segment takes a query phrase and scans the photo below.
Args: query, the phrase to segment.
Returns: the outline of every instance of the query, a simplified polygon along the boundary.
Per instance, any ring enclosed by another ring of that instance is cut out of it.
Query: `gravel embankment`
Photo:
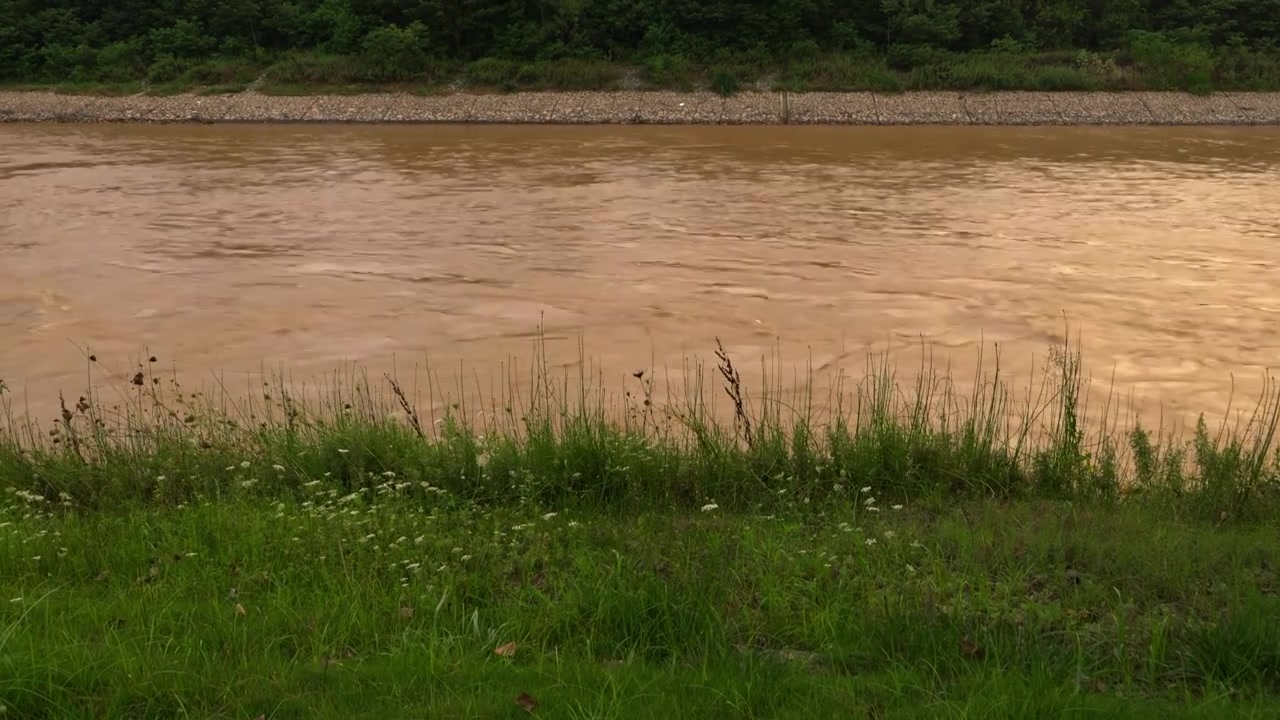
[[[225,95],[135,96],[111,97],[0,91],[0,122],[325,122],[610,124],[614,123],[651,124],[1060,125],[1280,125],[1280,93],[1222,93],[1206,96],[1159,92],[1079,93],[1000,92],[996,93],[917,92],[903,94],[746,92],[726,98],[708,92],[556,92],[493,94],[454,93],[446,95],[374,94],[350,96],[273,96],[252,92]]]

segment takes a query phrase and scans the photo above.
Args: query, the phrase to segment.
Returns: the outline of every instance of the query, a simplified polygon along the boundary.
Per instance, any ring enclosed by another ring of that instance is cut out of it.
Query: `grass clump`
[[[399,378],[372,379],[353,369],[310,389],[271,379],[246,394],[189,392],[145,362],[112,399],[100,387],[62,405],[51,428],[19,418],[2,383],[8,425],[0,437],[0,664],[0,704],[15,717],[620,717],[1049,717],[1264,716],[1280,697],[1280,608],[1276,393],[1270,388],[1250,417],[1215,432],[1202,420],[1190,440],[1121,423],[1114,402],[1091,407],[1079,352],[1064,345],[1023,397],[1011,393],[997,363],[961,395],[959,381],[925,363],[910,381],[879,357],[823,401],[805,387],[783,390],[775,367],[753,388],[724,347],[708,368],[695,362],[663,387],[652,369],[633,373],[616,394],[585,370],[572,379],[550,370],[543,353],[484,398],[462,386],[446,393],[433,375],[417,390]]]

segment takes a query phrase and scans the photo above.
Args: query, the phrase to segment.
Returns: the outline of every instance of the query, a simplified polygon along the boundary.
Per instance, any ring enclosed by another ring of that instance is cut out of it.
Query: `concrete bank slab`
[[[964,125],[973,124],[966,110],[963,97],[960,93],[950,92],[912,92],[910,93],[877,95],[876,100],[880,123],[892,125],[905,124],[912,125],[925,124]]]
[[[1224,95],[1198,96],[1185,93],[1165,92],[1141,92],[1136,94],[1149,110],[1155,123],[1165,125],[1210,124],[1246,124],[1250,122],[1247,116],[1236,103]]]
[[[95,119],[93,111],[104,103],[105,98],[91,96],[63,95],[46,92],[15,92],[5,93],[0,103],[0,120],[16,122],[66,122],[91,121]]]
[[[721,122],[725,124],[751,124],[778,125],[783,123],[783,102],[780,94],[769,92],[743,92],[725,98]]]
[[[723,113],[724,98],[713,93],[705,92],[696,92],[686,93],[662,91],[656,92],[630,93],[639,100],[639,104],[635,114],[639,123],[666,124],[718,124]]]
[[[568,92],[558,93],[559,97],[556,107],[556,121],[571,124],[616,124],[634,121],[635,108],[638,101],[628,102],[623,93]]]
[[[489,94],[476,94],[467,101],[467,121],[478,123],[528,123],[544,124],[556,122],[556,109],[560,95],[553,93],[512,93],[495,95]]]
[[[158,104],[158,98],[142,95],[103,98],[101,103],[94,107],[93,111],[96,116],[94,120],[101,122],[137,122],[147,120]]]
[[[92,122],[97,120],[99,109],[105,105],[106,98],[89,96],[72,96],[64,99],[58,106],[55,119],[62,122]]]
[[[325,122],[352,123],[383,122],[399,96],[394,94],[369,94],[356,96],[317,96],[309,112],[308,121]]]
[[[237,122],[298,122],[310,119],[311,109],[317,99],[309,96],[270,96],[257,93],[243,93],[233,96],[225,110],[223,120]]]
[[[1154,118],[1143,102],[1134,93],[1069,92],[1053,93],[1053,99],[1062,117],[1063,123],[1081,125],[1137,125],[1154,124]]]
[[[1002,92],[998,93],[979,93],[967,94],[963,96],[965,108],[972,123],[982,125],[1060,125],[1064,122],[1060,110],[1049,93],[1039,92]]]
[[[1232,100],[1252,123],[1272,125],[1280,124],[1280,94],[1274,93],[1264,93],[1249,92],[1245,93],[1226,93],[1225,95]]]
[[[271,96],[250,92],[229,95],[133,96],[108,97],[37,92],[0,91],[0,122],[377,122],[746,124],[1033,125],[1170,125],[1251,124],[1280,125],[1280,93],[1220,93],[1204,96],[1175,93],[1004,92],[998,93],[916,92],[901,94],[744,92],[725,98],[709,92],[565,92],[486,94],[458,93],[422,96],[401,93],[346,96]]]
[[[41,116],[46,112],[46,106],[49,101],[46,97],[49,93],[30,92],[26,93],[10,92],[0,93],[0,121],[9,122],[32,122],[49,119]]]
[[[193,95],[154,97],[154,103],[146,117],[146,121],[167,123],[178,122],[218,122],[227,116],[228,109],[234,96],[225,95],[197,96]]]
[[[56,120],[63,122],[92,122],[97,120],[99,109],[104,106],[106,98],[87,96],[74,96],[64,100],[57,109]]]
[[[880,123],[875,95],[868,92],[842,93],[832,92],[788,93],[784,99],[789,124],[841,124],[874,125]]]
[[[471,108],[476,96],[463,94],[437,95],[425,95],[399,94],[388,99],[387,113],[384,118],[386,122],[409,123],[458,123],[470,121]]]

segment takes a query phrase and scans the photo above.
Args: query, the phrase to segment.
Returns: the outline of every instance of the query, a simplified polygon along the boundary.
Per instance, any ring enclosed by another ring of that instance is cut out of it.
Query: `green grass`
[[[727,353],[706,368],[694,362],[663,387],[650,369],[615,386],[585,372],[569,377],[551,371],[541,350],[490,393],[425,377],[420,392],[352,370],[309,389],[270,380],[251,393],[189,392],[145,362],[132,383],[68,400],[60,421],[45,428],[21,419],[3,388],[8,424],[0,441],[0,700],[6,717],[107,718],[522,717],[521,696],[536,700],[533,716],[551,718],[738,717],[1278,717],[1280,706],[1280,532],[1280,463],[1274,447],[1276,392],[1270,385],[1252,415],[1217,432],[1206,420],[1186,442],[1126,424],[1114,403],[1090,405],[1079,352],[1056,347],[1043,375],[1014,394],[996,364],[964,383],[925,366],[907,378],[878,359],[823,400],[802,387],[785,389],[768,363],[760,387],[748,387]]]
[[[1110,53],[1080,52],[1036,53],[1014,49],[972,53],[957,53],[907,46],[885,56],[867,53],[800,56],[782,62],[743,57],[700,62],[678,55],[657,55],[633,64],[572,58],[533,61],[487,58],[468,63],[448,60],[427,60],[424,70],[394,80],[383,78],[360,57],[301,52],[249,59],[214,58],[201,62],[162,60],[137,77],[114,75],[108,81],[92,82],[80,77],[74,81],[29,83],[9,87],[53,88],[65,92],[135,93],[145,83],[153,92],[172,93],[214,88],[219,92],[238,92],[261,78],[261,91],[280,94],[387,91],[430,92],[459,88],[493,92],[559,90],[608,91],[621,89],[712,90],[726,95],[752,88],[799,91],[1015,90],[1045,91],[1094,90],[1280,91],[1280,57],[1257,51],[1229,49],[1216,52],[1153,42]]]

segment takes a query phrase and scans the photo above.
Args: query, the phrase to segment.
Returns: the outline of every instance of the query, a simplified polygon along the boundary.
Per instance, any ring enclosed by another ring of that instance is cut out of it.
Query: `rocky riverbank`
[[[3,90],[0,94],[0,122],[206,122],[443,123],[641,124],[1060,125],[1280,125],[1280,93],[1221,93],[1205,96],[1168,92],[1079,93],[1001,92],[994,93],[914,92],[904,94],[745,92],[725,98],[709,92],[555,92],[492,94],[457,93],[427,96],[408,94],[273,96],[250,91],[237,94],[111,97]]]

